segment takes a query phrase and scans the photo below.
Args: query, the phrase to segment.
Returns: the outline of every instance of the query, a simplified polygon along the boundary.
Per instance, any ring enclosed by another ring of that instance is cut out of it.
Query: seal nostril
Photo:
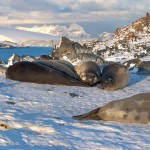
[[[103,89],[105,89],[103,85],[102,88]]]

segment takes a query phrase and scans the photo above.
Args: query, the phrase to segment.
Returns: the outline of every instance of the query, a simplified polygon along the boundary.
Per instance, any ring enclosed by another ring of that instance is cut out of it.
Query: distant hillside
[[[39,26],[27,27],[23,27],[19,26],[15,28],[17,29],[27,31],[40,33],[47,34],[53,36],[63,36],[80,38],[83,37],[81,38],[86,38],[90,37],[90,34],[86,33],[82,26],[81,26],[77,24],[74,23],[69,26],[69,27],[57,25],[45,25]]]
[[[45,34],[37,33],[33,32],[23,31],[17,29],[2,27],[0,27],[0,41],[7,41],[19,43],[19,42],[23,42],[29,40],[48,40],[46,41],[51,40],[56,40],[60,38],[59,36],[52,36]]]
[[[147,55],[150,51],[150,15],[148,12],[145,16],[127,26],[122,28],[118,28],[114,34],[112,35],[113,34],[104,33],[100,35],[100,39],[89,44],[89,46],[92,50],[93,53],[97,54],[106,59],[111,56],[114,57],[114,56],[118,57],[118,53],[119,53],[119,57],[125,55],[123,56],[129,57],[127,56],[137,57],[141,57]]]
[[[144,39],[148,41],[150,40],[150,14],[148,13],[147,12],[146,16],[143,17],[138,20],[127,26],[122,28],[118,28],[115,32],[114,40],[115,39],[120,39],[130,41],[134,42],[132,41],[138,42],[139,40],[139,42]]]
[[[61,37],[59,36],[52,36],[45,34],[37,33],[33,32],[23,31],[11,28],[4,27],[0,27],[0,48],[9,48],[14,47],[31,46],[44,46],[55,47],[60,41]]]

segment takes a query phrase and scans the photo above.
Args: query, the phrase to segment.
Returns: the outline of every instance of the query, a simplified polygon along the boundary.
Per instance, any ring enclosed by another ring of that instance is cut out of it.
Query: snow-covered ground
[[[150,149],[150,124],[137,124],[96,121],[81,121],[73,120],[71,116],[83,114],[93,109],[103,105],[111,101],[127,97],[144,92],[150,92],[150,76],[143,75],[131,74],[131,80],[127,87],[123,89],[114,92],[106,91],[96,87],[79,87],[44,85],[41,84],[27,83],[6,79],[4,74],[0,74],[0,100],[1,104],[0,109],[0,124],[4,127],[0,127],[0,149],[17,149],[21,150],[34,149],[42,150],[57,149],[65,150],[68,149],[75,150],[73,149],[84,150],[105,150],[109,149],[120,150],[137,150],[141,149],[146,150]]]

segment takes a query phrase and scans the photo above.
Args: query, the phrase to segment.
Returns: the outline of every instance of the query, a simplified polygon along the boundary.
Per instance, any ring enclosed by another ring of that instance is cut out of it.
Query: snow
[[[150,149],[150,125],[148,124],[123,123],[99,121],[80,121],[72,119],[72,116],[82,114],[88,112],[109,102],[115,100],[131,96],[139,93],[150,92],[150,76],[136,74],[131,72],[131,80],[126,88],[115,91],[115,92],[102,90],[101,88],[95,87],[88,87],[60,86],[36,84],[32,83],[27,83],[6,79],[4,74],[0,74],[0,99],[1,103],[0,110],[0,145],[2,149],[19,149],[23,150],[30,149],[61,149],[63,150],[68,149],[105,150],[110,149],[114,150],[133,149]]]
[[[109,56],[108,58],[108,56],[103,59],[106,61],[110,61],[117,62],[121,62],[121,63],[128,60],[134,59],[134,58],[130,53],[126,52],[122,53],[116,53],[112,56]],[[149,58],[149,57],[148,56],[148,58]]]
[[[45,25],[37,26],[37,25],[30,27],[25,27],[17,26],[16,29],[27,31],[29,31],[34,32],[47,34],[53,36],[62,36],[77,37],[83,37],[85,38],[90,37],[90,34],[86,33],[83,28],[83,27],[75,23],[74,23],[69,26],[69,27],[57,25]]]

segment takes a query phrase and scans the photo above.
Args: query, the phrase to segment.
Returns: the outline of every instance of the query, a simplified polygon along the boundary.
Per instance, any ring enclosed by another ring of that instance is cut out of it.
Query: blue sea
[[[0,61],[2,61],[2,60],[6,63],[7,63],[9,58],[14,54],[16,54],[20,56],[26,55],[33,56],[48,55],[50,55],[52,53],[52,49],[54,48],[51,47],[25,47],[21,48],[16,48],[0,49]]]

